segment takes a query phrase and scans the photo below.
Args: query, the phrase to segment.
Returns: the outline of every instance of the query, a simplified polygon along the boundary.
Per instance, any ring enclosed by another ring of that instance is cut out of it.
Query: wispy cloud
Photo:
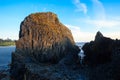
[[[47,8],[43,8],[42,12],[43,10],[43,12],[47,11]]]
[[[80,27],[66,24],[67,27],[71,30],[73,37],[76,43],[77,42],[87,41],[85,42],[93,40],[94,38],[95,33],[94,35],[94,33],[86,32],[81,31]]]
[[[113,20],[109,20],[105,17],[107,16],[105,12],[105,8],[103,4],[100,0],[91,0],[93,4],[93,11],[94,15],[93,13],[94,16],[93,17],[95,18],[91,19],[91,18],[85,21],[89,24],[93,24],[91,25],[95,26],[99,28],[108,27],[108,28],[113,27],[120,26],[119,20],[115,20],[111,19]]]
[[[84,23],[86,28],[89,29],[90,32],[86,32],[82,30],[81,30],[80,26],[79,26],[66,25],[71,31],[73,35],[74,39],[76,42],[81,41],[88,41],[93,40],[97,31],[99,30],[103,31],[103,35],[106,36],[113,38],[113,39],[120,38],[120,37],[119,33],[120,34],[119,30],[116,29],[120,29],[119,27],[120,25],[120,19],[115,17],[111,18],[110,17],[110,16],[106,14],[105,7],[101,0],[90,0],[92,3],[92,10],[87,10],[90,8],[87,8],[86,4],[81,2],[81,0],[74,0],[75,6],[78,8],[75,10],[84,12],[84,14],[87,14],[85,15],[89,17],[82,19],[81,18],[78,20],[81,24],[81,20],[83,24]],[[88,11],[92,11],[93,12],[88,12]],[[115,32],[115,30],[116,30],[118,31]],[[85,27],[83,26],[81,26],[81,27]],[[109,30],[106,30],[107,29]],[[113,30],[114,29],[114,32]],[[95,32],[92,32],[93,31]]]
[[[82,11],[85,15],[87,12],[87,7],[85,3],[83,3],[79,0],[74,0],[74,3],[77,8],[76,11]]]
[[[71,30],[73,37],[76,43],[77,42],[84,42],[82,41],[87,42],[93,40],[94,40],[97,30],[96,32],[86,32],[81,30],[79,26],[75,26],[66,24],[67,27]],[[112,39],[116,39],[116,38],[120,39],[120,34],[119,36],[120,32],[103,32],[103,34],[104,36],[112,38]]]
[[[120,22],[116,20],[87,20],[86,22],[89,24],[91,24],[97,27],[101,28],[106,27],[110,28],[111,26],[111,28],[114,27],[120,26]]]
[[[103,36],[111,37],[109,38],[116,39],[120,39],[120,34],[119,36],[120,32],[107,32],[103,34],[105,35]]]
[[[101,0],[92,0],[93,5],[93,9],[94,13],[93,11],[95,19],[101,20],[105,20],[106,17],[105,8],[102,2],[99,1]]]

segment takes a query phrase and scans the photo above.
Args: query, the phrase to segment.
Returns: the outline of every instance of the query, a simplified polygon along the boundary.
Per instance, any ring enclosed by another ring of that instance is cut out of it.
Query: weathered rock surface
[[[21,23],[19,36],[19,40],[17,41],[16,42],[16,51],[12,53],[12,62],[10,71],[12,80],[68,80],[66,79],[72,80],[76,80],[79,78],[81,78],[81,72],[80,74],[78,70],[75,70],[78,72],[74,72],[74,68],[78,67],[77,66],[78,58],[78,54],[80,50],[78,46],[76,46],[74,41],[70,30],[65,26],[61,23],[59,21],[57,17],[54,13],[49,12],[45,13],[38,13],[32,14],[25,18],[25,20]],[[56,63],[57,64],[52,64],[52,63]]]
[[[74,47],[75,43],[72,36],[71,31],[65,26],[61,23],[59,21],[56,15],[56,14],[49,12],[45,13],[40,13],[32,14],[26,17],[22,23],[21,22],[20,28],[19,39],[16,43],[16,49],[19,50],[20,50],[31,56],[32,58],[39,62],[51,62],[55,63],[59,61],[61,59],[72,50],[74,50]]]

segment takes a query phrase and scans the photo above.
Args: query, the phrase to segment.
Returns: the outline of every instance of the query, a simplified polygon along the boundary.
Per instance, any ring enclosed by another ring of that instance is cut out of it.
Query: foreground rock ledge
[[[59,21],[55,13],[47,12],[45,13],[38,13],[32,14],[26,17],[20,26],[19,39],[20,40],[16,41],[16,51],[12,53],[12,58],[11,71],[10,69],[11,75],[11,79],[14,80],[59,80],[57,79],[62,80],[67,79],[67,77],[68,76],[71,78],[78,78],[78,74],[74,76],[70,76],[72,74],[74,74],[74,70],[70,75],[70,70],[66,68],[67,72],[65,72],[65,65],[69,65],[74,64],[77,62],[78,58],[77,54],[79,53],[80,49],[76,46],[74,41],[70,30],[65,26],[61,23]],[[56,63],[57,64],[52,64],[52,63]],[[69,72],[69,75],[68,74]]]

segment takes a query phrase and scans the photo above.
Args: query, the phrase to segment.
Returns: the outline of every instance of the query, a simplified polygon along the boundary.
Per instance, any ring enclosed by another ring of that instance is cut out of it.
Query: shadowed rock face
[[[26,53],[24,54],[29,54],[33,59],[39,62],[51,62],[55,63],[57,62],[63,57],[67,54],[69,54],[69,52],[74,51],[74,47],[75,43],[72,36],[71,32],[67,27],[60,23],[56,15],[56,14],[49,12],[45,12],[47,13],[38,13],[32,14],[26,17],[22,23],[21,22],[20,28],[19,39],[16,43],[16,50],[18,50],[24,52]]]
[[[91,43],[87,43],[83,46],[84,54],[86,55],[85,58],[85,63],[88,64],[93,65],[102,64],[110,61],[112,56],[113,49],[114,47],[113,48],[114,41],[112,39],[105,37],[99,32],[98,31],[95,37],[95,40],[90,42]]]
[[[85,44],[82,49],[84,50],[84,54],[86,55],[84,58],[85,65],[86,63],[88,66],[89,68],[89,66],[93,68],[89,69],[88,70],[89,75],[89,80],[120,80],[120,76],[119,78],[120,74],[120,40],[116,39],[117,40],[114,40],[110,38],[105,37],[100,33],[102,32],[97,32],[96,37],[95,35],[95,40]]]

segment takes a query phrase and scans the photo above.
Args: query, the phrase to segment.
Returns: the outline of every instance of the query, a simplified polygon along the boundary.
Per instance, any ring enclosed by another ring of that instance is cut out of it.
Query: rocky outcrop
[[[39,62],[50,62],[55,63],[62,59],[67,53],[72,51],[70,50],[74,50],[74,47],[75,43],[72,36],[71,31],[65,26],[61,23],[59,21],[56,15],[56,14],[49,12],[45,13],[38,13],[32,14],[26,17],[22,23],[21,22],[20,28],[19,39],[16,43],[16,50],[22,51],[29,55],[34,59]]]
[[[118,54],[120,51],[119,52],[120,48],[120,40],[114,40],[110,38],[104,37],[101,32],[98,31],[95,37],[95,40],[85,44],[82,49],[84,50],[84,54],[86,55],[84,59],[84,63],[87,64],[93,65],[102,64],[108,62],[110,62],[112,60],[113,56],[114,55]]]
[[[95,40],[90,42],[91,43],[86,43],[83,47],[82,49],[84,50],[84,54],[86,55],[84,60],[85,62],[86,63],[91,65],[102,64],[110,61],[112,56],[113,48],[114,41],[111,39],[103,36],[102,33],[98,32],[97,33],[95,37]]]
[[[76,64],[78,61],[78,54],[80,50],[78,46],[76,46],[74,41],[70,30],[65,26],[61,23],[59,21],[55,13],[47,12],[45,13],[38,13],[32,14],[26,17],[20,26],[19,39],[20,40],[16,41],[16,51],[12,53],[12,60],[10,72],[11,74],[11,79],[14,80],[59,80],[57,79],[62,80],[69,78],[67,76],[72,79],[75,76],[71,76],[69,75],[74,74],[74,70],[65,68],[67,67],[67,64],[73,68],[73,66],[75,67],[77,66],[73,64]],[[77,79],[78,78],[78,74],[76,74],[80,72],[76,72],[75,78]],[[67,72],[66,73],[64,69],[67,69]],[[72,70],[71,71],[71,72],[68,71]],[[65,75],[66,77],[64,77]],[[53,64],[54,63],[56,64]],[[67,74],[68,73],[70,74]]]
[[[97,32],[96,37],[95,35],[95,40],[85,44],[82,49],[84,50],[84,54],[86,55],[84,58],[84,64],[88,66],[88,79],[91,80],[120,80],[120,76],[119,78],[120,74],[120,40],[116,39],[116,40],[111,39],[103,36],[101,32]]]

